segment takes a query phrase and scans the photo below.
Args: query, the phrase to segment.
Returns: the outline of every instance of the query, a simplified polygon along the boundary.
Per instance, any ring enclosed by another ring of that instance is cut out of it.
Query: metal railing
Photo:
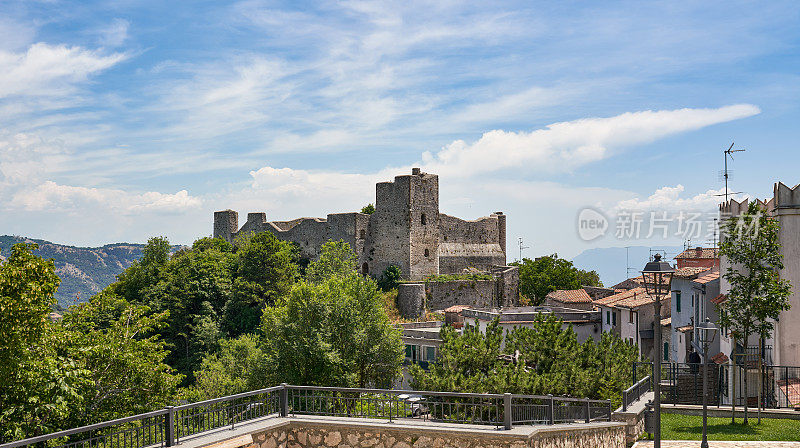
[[[648,375],[637,382],[629,388],[623,391],[622,396],[622,411],[625,412],[630,405],[652,390],[652,385],[651,376]]]
[[[223,428],[235,429],[236,425],[267,417],[309,415],[398,420],[421,420],[465,424],[488,425],[510,429],[516,424],[588,423],[594,421],[611,421],[611,401],[548,396],[506,394],[489,394],[300,386],[284,385],[198,402],[169,407],[165,409],[4,444],[0,444],[0,448],[36,447],[41,448],[124,448],[169,447],[188,437],[212,430]]]

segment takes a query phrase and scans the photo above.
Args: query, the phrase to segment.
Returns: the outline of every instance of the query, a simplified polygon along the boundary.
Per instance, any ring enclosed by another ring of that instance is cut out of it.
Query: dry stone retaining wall
[[[600,448],[625,448],[625,427],[618,424],[595,425],[579,427],[572,425],[544,428],[537,431],[506,434],[494,429],[468,432],[438,430],[434,427],[384,428],[369,426],[344,425],[336,423],[325,424],[294,421],[252,435],[253,443],[243,448],[581,448],[585,447]]]

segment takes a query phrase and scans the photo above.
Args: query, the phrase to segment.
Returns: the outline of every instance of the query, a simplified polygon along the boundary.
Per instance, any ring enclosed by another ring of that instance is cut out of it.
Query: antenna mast
[[[518,239],[519,251],[519,261],[522,262],[522,254],[523,250],[529,248],[529,246],[524,246],[522,237],[519,237]]]
[[[730,157],[732,161],[733,159],[732,153],[737,152],[744,152],[746,149],[739,149],[733,150],[734,142],[732,142],[729,148],[724,151],[724,170],[723,174],[725,183],[725,203],[729,202],[728,201],[728,181],[729,177],[728,164],[728,157]]]

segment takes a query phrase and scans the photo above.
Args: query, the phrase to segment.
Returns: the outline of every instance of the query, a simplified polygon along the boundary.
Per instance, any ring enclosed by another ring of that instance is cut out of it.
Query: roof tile
[[[564,303],[592,303],[592,300],[588,294],[584,289],[579,289],[575,290],[558,290],[550,292],[547,296],[549,299]]]

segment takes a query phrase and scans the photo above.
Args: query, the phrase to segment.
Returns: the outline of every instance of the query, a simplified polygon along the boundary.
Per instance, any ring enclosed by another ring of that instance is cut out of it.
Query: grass
[[[780,419],[763,419],[759,425],[756,418],[749,419],[749,425],[742,424],[742,419],[737,418],[737,423],[731,424],[731,418],[708,418],[708,425],[707,434],[708,440],[753,441],[800,441],[800,420]],[[662,440],[702,440],[702,417],[662,413]]]

